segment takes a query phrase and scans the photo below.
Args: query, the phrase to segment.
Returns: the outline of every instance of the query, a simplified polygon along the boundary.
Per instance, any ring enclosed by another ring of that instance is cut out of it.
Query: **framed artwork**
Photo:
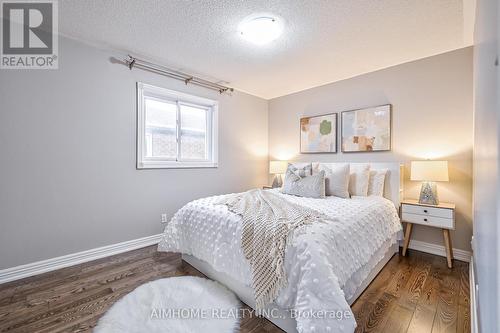
[[[300,153],[337,153],[337,113],[333,113],[319,116],[305,117],[300,119]]]
[[[366,152],[387,151],[391,151],[391,105],[382,105],[363,109],[341,112],[341,148],[342,152]]]

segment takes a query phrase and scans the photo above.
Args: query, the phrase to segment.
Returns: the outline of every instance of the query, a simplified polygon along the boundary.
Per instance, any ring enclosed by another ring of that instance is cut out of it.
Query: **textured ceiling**
[[[202,0],[185,1],[173,0],[65,0],[60,2],[59,29],[62,34],[84,41],[143,56],[169,66],[206,77],[221,80],[242,91],[268,99],[380,69],[470,45],[470,16],[466,12],[470,6],[459,0],[279,0],[272,1]],[[285,31],[279,39],[263,47],[255,46],[240,38],[237,32],[238,23],[247,16],[256,12],[273,13],[283,18],[285,22]]]

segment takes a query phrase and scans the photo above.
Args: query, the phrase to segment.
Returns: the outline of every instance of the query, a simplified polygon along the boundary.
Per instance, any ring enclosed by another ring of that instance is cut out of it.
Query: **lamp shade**
[[[411,181],[449,181],[448,170],[448,161],[432,161],[411,161]]]
[[[287,161],[270,161],[269,172],[271,174],[283,174],[286,172],[288,164]]]

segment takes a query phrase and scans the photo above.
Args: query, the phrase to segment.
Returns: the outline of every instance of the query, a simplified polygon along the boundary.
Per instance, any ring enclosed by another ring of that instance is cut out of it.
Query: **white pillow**
[[[317,174],[321,171],[325,171],[325,190],[327,196],[335,196],[343,198],[349,198],[349,190],[348,190],[350,174],[350,168],[349,164],[343,163],[314,163],[313,166],[313,174]]]
[[[370,172],[370,165],[361,163],[351,163],[350,166],[349,192],[351,196],[367,196],[368,192],[368,188]]]
[[[377,170],[370,170],[370,174],[368,188],[368,196],[372,195],[373,196],[383,196],[384,194],[384,187],[386,175],[388,171],[388,169],[379,169]]]

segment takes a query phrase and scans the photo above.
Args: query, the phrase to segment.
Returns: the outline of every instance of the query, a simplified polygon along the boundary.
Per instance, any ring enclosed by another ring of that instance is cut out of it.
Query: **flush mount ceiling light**
[[[277,17],[270,15],[264,14],[262,15],[253,15],[248,17],[241,22],[238,28],[240,35],[246,40],[258,45],[263,45],[267,44],[276,39],[282,34],[283,30],[283,24],[282,20]]]

